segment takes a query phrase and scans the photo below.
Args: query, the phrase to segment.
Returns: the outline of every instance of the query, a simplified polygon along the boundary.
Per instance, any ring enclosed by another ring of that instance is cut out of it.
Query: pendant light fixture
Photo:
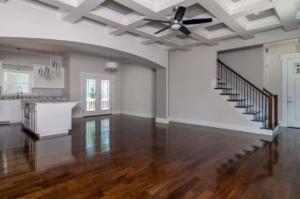
[[[112,55],[111,53],[111,58],[110,62],[106,62],[105,65],[105,70],[110,72],[113,73],[111,72],[116,72],[118,69],[118,63],[113,61]]]
[[[53,68],[55,68],[56,72],[58,67],[57,58],[57,52],[55,52],[55,61],[53,63]]]
[[[52,60],[52,52],[50,49],[49,63],[48,71],[48,75],[51,75],[52,74],[52,70],[50,66],[51,66]]]
[[[20,71],[20,52],[21,48],[17,48],[18,52],[18,69],[16,70]]]
[[[40,67],[38,71],[40,76],[44,75],[43,74],[43,70],[41,66]],[[42,49],[40,44],[40,53],[41,51],[40,56],[40,63],[42,63]]]

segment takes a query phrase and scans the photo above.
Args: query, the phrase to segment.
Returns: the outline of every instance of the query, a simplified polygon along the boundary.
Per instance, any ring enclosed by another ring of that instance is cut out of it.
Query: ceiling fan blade
[[[144,20],[154,22],[168,23],[170,23],[170,21],[154,20],[152,19],[142,19]]]
[[[177,11],[174,17],[174,20],[181,21],[183,19],[186,9],[185,7],[180,6],[177,10]]]
[[[202,19],[196,19],[184,20],[183,23],[185,25],[199,24],[204,23],[208,23],[213,21],[213,19],[211,18],[204,18]]]
[[[170,26],[167,26],[154,33],[155,34],[157,34],[166,30],[170,28]]]
[[[181,26],[181,28],[179,30],[186,35],[190,35],[191,33],[185,26]]]

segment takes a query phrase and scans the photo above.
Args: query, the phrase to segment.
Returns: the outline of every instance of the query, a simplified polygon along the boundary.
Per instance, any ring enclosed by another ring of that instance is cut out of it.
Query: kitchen
[[[0,54],[0,85],[1,89],[0,94],[0,124],[5,124],[22,123],[24,128],[30,132],[35,136],[39,138],[56,135],[63,135],[68,133],[72,125],[72,110],[78,102],[71,102],[62,96],[65,82],[65,70],[62,64],[62,59],[57,53],[53,56],[51,52],[42,52],[28,51],[20,49],[2,48]]]

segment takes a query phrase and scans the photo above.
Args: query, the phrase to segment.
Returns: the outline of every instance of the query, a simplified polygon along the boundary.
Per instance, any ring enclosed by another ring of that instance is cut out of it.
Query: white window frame
[[[17,72],[29,74],[29,92],[23,92],[23,95],[30,95],[32,94],[33,80],[33,71],[21,70],[19,71],[11,69],[2,69],[2,83],[3,87],[2,90],[2,94],[3,96],[12,95],[16,95],[17,93],[18,92],[14,93],[6,93],[5,90],[5,85],[6,85],[4,76],[6,72],[19,73]]]

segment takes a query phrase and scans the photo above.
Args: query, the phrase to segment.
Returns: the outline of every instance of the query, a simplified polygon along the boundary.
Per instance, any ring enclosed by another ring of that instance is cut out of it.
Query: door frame
[[[287,105],[288,97],[288,64],[289,60],[294,59],[300,58],[300,53],[291,53],[289,54],[283,54],[280,56],[282,63],[282,119],[281,126],[283,126],[287,127],[288,125],[288,103]]]
[[[111,82],[111,91],[110,95],[111,99],[111,112],[113,115],[114,107],[114,84],[115,76],[113,75],[108,74],[92,73],[84,72],[80,72],[80,104],[81,102],[80,109],[81,117],[84,117],[84,96],[83,98],[84,92],[84,79],[87,75],[88,76],[99,78],[106,78],[110,80]]]

